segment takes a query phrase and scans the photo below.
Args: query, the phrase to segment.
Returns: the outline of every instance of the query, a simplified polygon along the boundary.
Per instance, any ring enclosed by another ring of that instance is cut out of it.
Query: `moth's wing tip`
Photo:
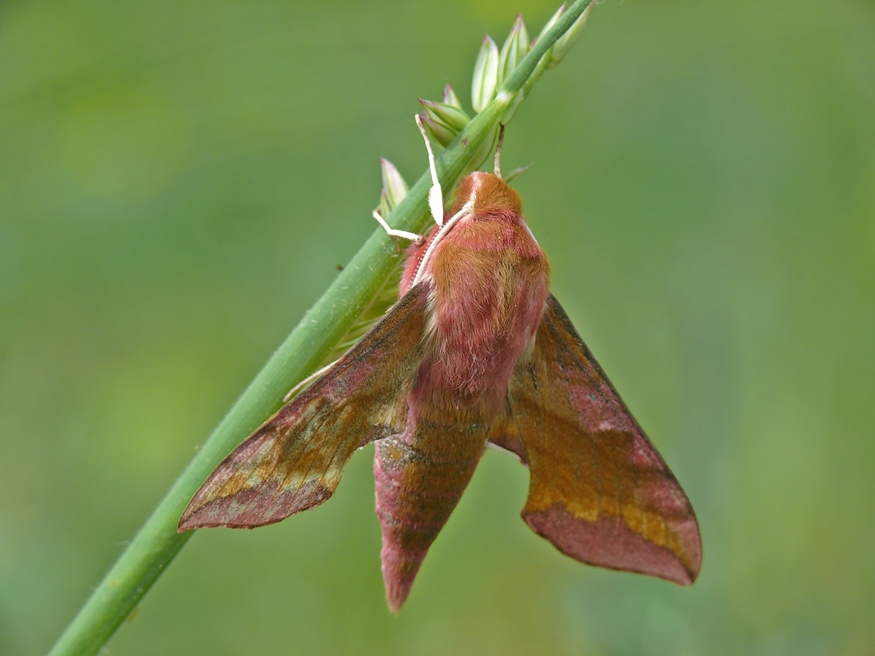
[[[223,527],[236,528],[253,528],[250,526],[236,526],[223,520],[210,517],[210,513],[203,506],[190,512],[186,511],[178,522],[177,529],[177,533],[184,533],[192,530]]]
[[[640,533],[629,528],[619,515],[603,515],[592,521],[578,517],[561,504],[557,504],[545,510],[523,509],[522,518],[533,531],[550,542],[560,551],[571,558],[590,565],[662,578],[685,587],[692,585],[698,576],[701,565],[701,544],[695,519],[690,527],[679,526],[673,527],[674,533],[680,537],[682,545],[679,552],[657,544]]]
[[[196,497],[188,506],[177,524],[177,533],[182,533],[197,529],[208,528],[214,528],[227,526],[227,524],[210,516],[212,515],[210,506],[215,505],[209,501],[195,506]]]
[[[201,528],[211,528],[217,525],[206,520],[204,510],[210,506],[210,499],[204,500],[200,498],[203,492],[203,487],[205,487],[209,481],[191,498],[177,524],[177,533],[182,533]]]
[[[275,523],[282,520],[278,520],[256,524],[235,523],[228,521],[219,521],[199,520],[196,518],[192,518],[186,521],[180,521],[177,527],[177,533],[183,533],[194,530],[217,528],[245,529],[250,530],[258,527]]]
[[[703,552],[701,538],[697,521],[693,515],[692,521],[695,532],[693,539],[687,540],[687,545],[688,563],[683,563],[688,576],[687,581],[678,581],[676,582],[685,587],[691,586],[698,578],[701,571]]]

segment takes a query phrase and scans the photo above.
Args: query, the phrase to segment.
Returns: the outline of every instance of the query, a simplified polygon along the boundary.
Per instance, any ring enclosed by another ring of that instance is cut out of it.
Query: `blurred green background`
[[[197,534],[110,644],[113,654],[875,654],[875,340],[875,4],[864,0],[790,1],[609,0],[596,8],[579,43],[561,66],[543,77],[508,129],[504,169],[535,163],[518,181],[530,226],[552,259],[554,291],[687,491],[699,515],[706,556],[694,588],[575,564],[529,530],[518,517],[527,489],[526,469],[491,451],[425,564],[409,601],[397,619],[386,610],[379,568],[379,527],[373,511],[372,447],[355,456],[334,499],[317,509],[256,532],[208,531]],[[375,226],[368,214],[378,201],[380,155],[390,158],[410,180],[425,170],[425,154],[413,121],[417,97],[437,98],[448,80],[468,103],[470,71],[484,31],[502,40],[519,10],[534,35],[556,7],[555,0],[403,2],[72,2],[21,0],[0,4],[0,654],[44,654],[234,399]]]

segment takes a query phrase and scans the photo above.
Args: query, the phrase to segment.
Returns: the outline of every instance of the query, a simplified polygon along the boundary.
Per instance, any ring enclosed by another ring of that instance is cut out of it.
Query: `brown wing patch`
[[[516,456],[522,464],[528,464],[528,460],[519,430],[519,427],[513,416],[512,411],[509,404],[493,422],[487,434],[487,439],[490,444]],[[516,377],[519,373],[518,369],[513,376]]]
[[[422,283],[405,294],[369,332],[317,382],[285,406],[225,459],[210,476],[190,502],[179,523],[179,530],[219,526],[247,528],[273,523],[327,500],[336,488],[347,460],[358,447],[404,429],[407,413],[406,393],[422,356],[422,337],[425,331],[427,288]]]
[[[522,517],[533,529],[571,557],[590,564],[653,575],[688,586],[697,576],[701,562],[701,544],[696,519],[689,501],[670,470],[635,421],[556,300],[551,296],[539,328],[532,358],[517,367],[509,389],[512,430],[506,430],[507,437],[496,435],[493,441],[521,442],[531,471],[530,491]]]

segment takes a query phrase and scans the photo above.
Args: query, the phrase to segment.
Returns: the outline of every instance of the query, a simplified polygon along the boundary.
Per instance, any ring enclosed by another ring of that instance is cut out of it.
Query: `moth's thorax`
[[[469,199],[474,198],[474,212],[504,209],[522,215],[522,204],[519,195],[502,179],[492,174],[477,171],[467,176],[460,181],[451,215],[460,210]]]
[[[423,256],[440,229],[436,226],[426,244],[410,250],[402,287],[411,285],[414,275],[430,285],[429,312],[429,355],[423,363],[412,400],[425,399],[431,404],[445,398],[457,407],[468,399],[475,414],[481,414],[474,406],[490,415],[501,408],[513,368],[531,346],[544,309],[548,292],[548,264],[545,256],[523,220],[519,196],[497,176],[477,172],[461,180],[451,217],[472,200],[472,207],[434,246],[421,272],[417,273]]]
[[[522,204],[519,195],[502,179],[492,174],[477,171],[460,180],[453,205],[445,219],[455,216],[469,201],[471,206],[467,214],[444,235],[441,235],[441,226],[434,225],[424,243],[419,245],[412,244],[408,250],[399,290],[402,295],[411,288],[416,278],[430,277],[433,269],[429,262],[423,267],[423,258],[431,247],[436,250],[439,244],[433,244],[438,238],[442,241],[450,235],[458,236],[458,229],[468,224],[475,218],[481,221],[501,211],[506,211],[517,216],[520,223],[525,225],[522,219]],[[529,231],[529,236],[534,239]]]

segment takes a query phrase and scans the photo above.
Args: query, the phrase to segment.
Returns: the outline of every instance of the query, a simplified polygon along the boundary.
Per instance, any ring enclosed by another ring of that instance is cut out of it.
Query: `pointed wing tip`
[[[564,554],[586,564],[617,570],[638,573],[661,578],[685,587],[691,586],[697,578],[700,570],[702,554],[698,531],[693,518],[693,531],[683,530],[690,527],[682,526],[676,532],[681,539],[683,548],[680,555],[647,539],[642,535],[628,528],[620,517],[615,515],[601,516],[594,522],[576,517],[558,503],[544,511],[523,511],[522,518],[536,533],[549,541]]]
[[[698,577],[698,570],[692,571],[685,570],[687,574],[687,576],[681,579],[675,580],[674,582],[683,587],[691,587]]]
[[[680,555],[665,549],[667,554],[671,555],[681,567],[677,577],[668,579],[684,587],[692,586],[698,578],[701,568],[703,554],[701,538],[697,520],[690,506],[689,514],[685,519],[681,520],[673,527],[680,542],[681,550]]]
[[[192,530],[214,528],[255,528],[251,525],[241,524],[237,524],[202,516],[206,514],[199,511],[203,509],[199,509],[190,513],[186,512],[179,521],[177,527],[177,533],[183,533]]]
[[[183,533],[192,530],[210,527],[201,520],[199,515],[204,506],[196,507],[193,499],[184,511],[177,524],[177,533]]]
[[[653,575],[676,584],[682,587],[690,587],[697,580],[700,569],[700,563],[691,564],[685,563],[678,557],[673,554],[670,554],[675,560],[680,569],[672,572],[672,576],[667,576],[660,573],[655,573]],[[649,574],[649,572],[640,572],[644,574]]]
[[[184,523],[181,520],[177,527],[177,533],[183,533],[192,530],[218,528],[245,529],[249,530],[274,523],[277,521],[255,524],[250,524],[222,522],[212,522],[191,520]]]
[[[222,528],[241,529],[251,529],[276,523],[284,519],[287,515],[265,517],[256,513],[245,513],[232,516],[222,512],[222,508],[217,508],[215,503],[209,503],[191,511],[187,510],[180,519],[177,526],[177,532],[181,533],[198,529]]]
[[[214,496],[197,494],[184,512],[177,526],[177,532],[206,528],[219,528],[250,529],[277,523],[288,517],[321,504],[330,498],[334,490],[334,486],[325,486],[320,479],[311,479],[296,487],[285,488],[275,484],[246,489],[227,496]]]
[[[702,555],[701,541],[697,530],[695,544],[689,549],[688,554],[689,563],[685,563],[678,558],[678,562],[684,567],[684,571],[687,576],[683,579],[675,582],[684,587],[692,586],[698,578],[701,569]]]
[[[191,504],[183,514],[178,523],[176,532],[181,533],[197,529],[208,528],[229,527],[229,524],[210,516],[210,503],[193,509]]]

